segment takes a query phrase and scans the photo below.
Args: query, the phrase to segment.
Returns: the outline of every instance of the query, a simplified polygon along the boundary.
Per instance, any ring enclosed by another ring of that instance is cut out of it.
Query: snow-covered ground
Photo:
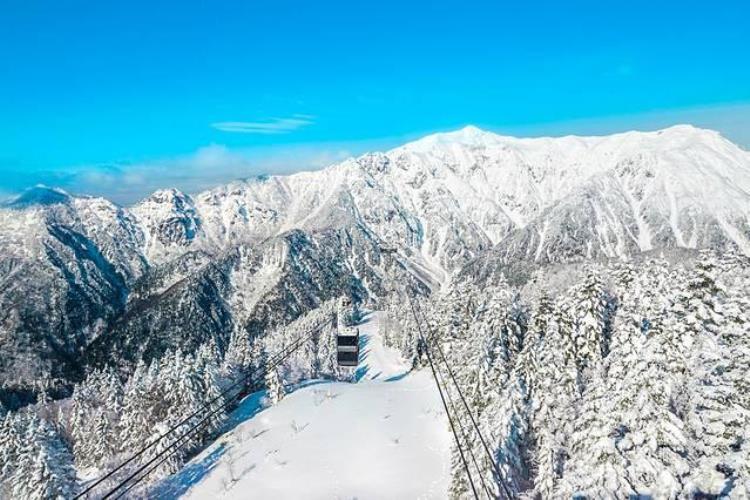
[[[249,396],[233,416],[238,424],[189,463],[182,471],[162,484],[154,494],[160,498],[210,499],[215,498],[302,499],[421,499],[446,497],[450,475],[449,450],[451,437],[435,386],[428,372],[424,370],[410,374],[397,352],[384,347],[378,332],[378,313],[372,313],[360,327],[364,344],[357,373],[358,383],[309,382],[291,393],[276,406],[264,409],[259,406],[260,395]]]

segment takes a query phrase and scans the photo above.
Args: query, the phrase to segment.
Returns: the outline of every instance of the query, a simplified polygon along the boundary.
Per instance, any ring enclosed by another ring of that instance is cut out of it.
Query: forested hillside
[[[607,263],[535,272],[527,285],[519,289],[498,278],[489,286],[478,287],[465,277],[423,305],[431,334],[443,347],[485,435],[489,437],[501,478],[486,461],[476,434],[463,444],[477,455],[484,479],[499,497],[503,481],[515,496],[563,498],[579,495],[589,498],[629,497],[684,498],[695,496],[745,498],[750,494],[750,433],[750,261],[737,254],[713,255],[705,252],[695,262],[673,263],[658,258],[626,263]],[[418,366],[426,365],[411,309],[395,301],[387,310],[391,321],[383,323],[387,340]],[[459,498],[470,495],[469,484],[454,445],[454,472],[450,495]],[[469,415],[459,410],[459,416],[470,429]]]

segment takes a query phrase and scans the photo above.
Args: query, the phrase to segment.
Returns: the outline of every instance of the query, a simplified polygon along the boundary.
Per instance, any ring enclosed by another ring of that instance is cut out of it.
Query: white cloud
[[[295,114],[290,117],[284,118],[275,118],[268,120],[252,122],[235,121],[219,122],[211,124],[212,127],[221,131],[234,133],[255,134],[285,134],[314,123],[314,116],[302,114]]]
[[[248,178],[263,174],[287,174],[305,170],[317,170],[343,160],[362,150],[354,144],[354,151],[346,144],[325,144],[318,144],[274,146],[235,150],[216,144],[203,147],[190,154],[140,163],[100,165],[87,165],[66,169],[66,176],[50,179],[49,183],[62,188],[74,194],[101,196],[124,205],[129,205],[147,196],[157,189],[173,187],[189,193],[196,193],[233,180]]]

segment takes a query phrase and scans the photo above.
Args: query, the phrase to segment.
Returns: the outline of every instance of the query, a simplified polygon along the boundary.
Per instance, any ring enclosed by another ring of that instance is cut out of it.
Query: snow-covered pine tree
[[[724,305],[725,326],[722,328],[719,339],[723,347],[728,353],[723,375],[732,387],[728,403],[742,419],[739,429],[732,429],[735,438],[739,437],[738,442],[730,443],[730,449],[725,458],[728,468],[734,471],[735,476],[734,487],[730,493],[738,498],[750,497],[750,378],[748,374],[750,370],[750,261],[737,258],[739,267],[731,271],[735,282],[728,292],[727,301]]]
[[[702,257],[693,270],[691,274],[685,277],[685,281],[676,283],[680,291],[676,300],[673,300],[664,328],[672,334],[668,338],[671,343],[676,355],[672,358],[673,371],[678,372],[682,375],[677,382],[681,386],[687,386],[689,373],[697,359],[696,356],[700,350],[698,345],[704,335],[708,333],[715,334],[721,321],[721,314],[716,304],[716,296],[723,291],[716,282],[714,274],[715,264],[710,254],[703,253]],[[687,413],[687,402],[684,398],[678,402],[680,414]],[[687,396],[687,390],[682,390],[681,394]]]
[[[616,414],[611,409],[608,390],[603,374],[603,367],[592,368],[591,379],[582,396],[579,406],[578,416],[575,420],[567,449],[569,457],[566,463],[563,479],[555,494],[561,497],[569,497],[583,493],[588,498],[613,498],[626,497],[635,493],[630,486],[626,478],[626,462],[617,447],[616,432],[621,428]]]
[[[339,376],[337,357],[336,332],[332,331],[328,329],[324,329],[321,333],[318,343],[318,351],[317,356],[320,372],[320,376],[327,377],[337,381]]]
[[[231,334],[229,343],[224,358],[224,369],[234,374],[242,373],[252,364],[251,346],[248,332],[242,325],[236,324]]]
[[[503,327],[504,334],[510,354],[514,357],[520,353],[524,343],[527,328],[528,316],[528,312],[525,306],[522,302],[518,293],[513,295],[503,320]]]
[[[202,404],[212,411],[222,407],[225,401],[220,386],[218,352],[210,343],[205,343],[199,349],[195,359],[195,368],[201,380],[201,386]],[[226,416],[226,412],[222,410],[215,414],[211,419],[207,429],[208,433],[215,431],[220,427]]]
[[[265,374],[268,355],[266,349],[263,339],[256,337],[253,341],[250,350],[250,369],[249,373],[258,374]]]
[[[104,371],[103,388],[104,403],[113,418],[119,417],[122,409],[124,394],[124,387],[120,378],[114,369],[115,368],[110,367]]]
[[[556,488],[558,478],[559,458],[556,444],[557,439],[550,429],[545,426],[537,430],[535,436],[536,445],[534,485],[533,493],[542,498],[551,498]]]
[[[691,439],[691,457],[693,461],[688,488],[692,494],[721,495],[731,490],[737,479],[733,457],[734,451],[742,446],[744,427],[748,424],[747,411],[735,395],[734,372],[732,363],[742,359],[742,345],[734,345],[731,331],[735,323],[726,317],[721,303],[726,299],[726,288],[716,280],[716,266],[713,256],[704,254],[696,267],[695,276],[689,284],[690,302],[696,317],[691,325],[695,335],[695,347],[690,368],[689,380],[690,398],[686,414],[687,431]],[[729,310],[734,310],[730,300]]]
[[[574,299],[575,307],[575,341],[578,366],[581,371],[589,367],[596,367],[606,352],[604,339],[606,307],[603,284],[598,272],[590,271],[581,286],[576,290]]]
[[[539,390],[534,406],[533,417],[531,421],[536,453],[539,458],[534,479],[534,492],[544,498],[553,498],[563,472],[566,456],[565,450],[573,429],[573,424],[576,418],[575,407],[578,397],[577,376],[572,322],[564,300],[556,304],[540,351]]]
[[[83,385],[75,385],[72,397],[70,426],[71,424],[71,434],[73,439],[74,453],[76,464],[80,467],[85,467],[93,465],[92,458],[92,445],[91,418],[94,411],[86,396],[86,387]]]
[[[573,315],[575,312],[570,302],[567,297],[562,297],[555,305],[551,321],[549,325],[549,332],[553,333],[553,338],[549,342],[545,344],[545,348],[552,348],[552,346],[560,350],[562,357],[563,365],[568,371],[578,366],[576,342],[576,328]],[[577,374],[574,378],[577,382]]]
[[[10,493],[13,485],[12,483],[20,456],[22,446],[20,424],[17,418],[11,413],[7,413],[0,424],[0,497],[6,498],[10,498]]]
[[[205,396],[202,373],[198,371],[198,366],[193,356],[175,353],[169,377],[174,390],[173,395],[177,398],[170,401],[170,410],[168,416],[168,421],[173,424],[182,420],[188,415],[197,414],[188,423],[195,424],[203,418],[208,411],[205,407]],[[206,434],[206,428],[202,427],[202,432],[194,434],[183,448],[184,452],[177,454],[185,456],[194,447],[202,444]]]
[[[459,449],[454,441],[451,447],[451,481],[448,494],[452,500],[462,500],[471,497],[471,485],[463,463]],[[472,480],[475,480],[474,476],[472,474]],[[468,459],[464,455],[464,459]],[[463,453],[466,454],[466,449]],[[475,483],[475,488],[477,487]]]
[[[36,423],[24,418],[21,442],[21,446],[18,452],[18,459],[15,468],[14,474],[10,481],[12,492],[11,498],[30,498],[34,488],[33,482],[34,467],[40,445],[38,441],[38,434],[36,430]]]
[[[34,413],[26,417],[26,426],[18,461],[12,480],[12,497],[34,500],[61,499],[73,497],[75,486],[75,477],[72,466],[72,458],[59,438],[49,424],[39,419]]]
[[[534,392],[538,389],[538,355],[543,343],[553,311],[553,304],[547,292],[543,290],[540,296],[530,321],[527,334],[521,351],[518,358],[518,368],[519,380],[523,389],[525,401],[529,402],[533,397]]]
[[[669,351],[668,333],[664,328],[664,317],[656,316],[650,322],[650,327],[646,334],[635,338],[642,341],[636,361],[627,374],[620,392],[619,410],[621,435],[618,439],[617,447],[621,452],[628,467],[626,478],[639,495],[652,495],[656,498],[675,498],[682,494],[682,483],[690,468],[687,460],[688,442],[683,423],[674,412],[672,403],[676,388],[675,381],[682,375],[672,371],[669,358],[675,354]]]
[[[265,378],[267,390],[267,398],[270,404],[273,405],[277,404],[285,396],[285,390],[280,375],[275,367],[268,367]]]
[[[603,495],[634,495],[638,493],[629,475],[627,450],[632,450],[631,437],[634,409],[639,403],[639,397],[650,397],[646,395],[638,395],[641,388],[634,383],[648,366],[646,343],[648,332],[653,321],[660,321],[656,305],[664,301],[655,297],[662,291],[658,289],[661,276],[658,269],[654,273],[653,264],[643,267],[639,274],[630,263],[616,267],[615,280],[618,297],[618,307],[611,336],[609,353],[605,361],[606,378],[598,389],[606,387],[605,398],[599,412],[589,452],[583,454],[579,472],[583,472],[583,484],[587,484],[590,492],[598,492]]]
[[[146,384],[147,370],[142,360],[137,365],[133,374],[126,385],[122,414],[119,424],[119,441],[123,450],[135,451],[143,446],[144,436],[150,435],[152,422],[150,417],[152,411],[149,405]]]
[[[172,454],[169,452],[162,454],[162,452],[170,448],[174,440],[166,439],[156,440],[157,437],[163,435],[169,430],[170,426],[167,422],[161,422],[152,428],[149,440],[155,442],[154,448],[150,450],[143,459],[147,461],[154,457],[159,456],[165,461],[149,475],[150,480],[154,481],[172,474],[176,472],[183,464],[184,455],[180,452]],[[181,426],[176,431],[177,436],[181,435],[188,431],[188,426]]]
[[[496,447],[496,460],[505,485],[510,491],[519,493],[528,488],[529,476],[529,467],[527,461],[527,456],[529,433],[529,413],[521,374],[515,369],[509,378],[509,384],[502,392],[502,396],[494,401],[487,411],[495,420],[496,431],[491,434],[492,440]],[[496,483],[496,490],[500,498],[501,486]],[[494,480],[499,481],[500,477]]]
[[[36,499],[43,499],[66,498],[56,489],[56,479],[49,466],[49,458],[44,448],[40,447],[37,451],[36,456],[31,465],[27,479],[27,483],[25,497],[31,500]]]
[[[90,462],[101,469],[105,468],[114,455],[116,450],[116,437],[109,413],[101,407],[97,412],[94,418],[94,423],[92,427],[93,435]]]

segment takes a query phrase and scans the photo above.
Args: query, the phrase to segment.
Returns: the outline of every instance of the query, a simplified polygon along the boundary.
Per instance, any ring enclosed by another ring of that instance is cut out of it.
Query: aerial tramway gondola
[[[355,367],[358,365],[359,355],[359,331],[357,328],[353,333],[347,332],[339,332],[337,335],[337,359],[339,366],[346,367]]]
[[[344,367],[357,367],[359,359],[359,329],[347,326],[343,320],[342,310],[351,309],[351,300],[345,297],[342,301],[337,324],[336,342],[337,344],[337,361],[339,366]]]

